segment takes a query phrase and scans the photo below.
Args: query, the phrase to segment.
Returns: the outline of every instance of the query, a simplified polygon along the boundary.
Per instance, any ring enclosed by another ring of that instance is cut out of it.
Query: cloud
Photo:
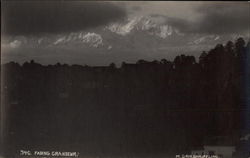
[[[137,11],[139,11],[143,9],[139,6],[134,6],[133,5],[132,10]]]
[[[2,41],[1,42],[1,48],[3,49],[2,53],[4,53],[6,49],[15,49],[20,47],[23,43],[22,41],[16,39],[12,41],[4,41],[6,40]]]
[[[197,25],[193,27],[197,32],[204,33],[237,33],[247,31],[249,31],[250,27],[250,3],[246,2],[223,2],[225,3],[204,4],[200,6],[197,10],[198,12],[202,14],[202,16],[201,20],[196,23]]]
[[[250,4],[246,2],[238,3],[222,2],[220,3],[205,3],[201,5],[197,8],[196,9],[197,14],[200,14],[200,18],[196,20],[192,21],[184,19],[155,14],[154,17],[164,17],[167,24],[171,25],[177,28],[181,31],[185,33],[209,34],[224,34],[241,33],[245,33],[250,31]]]
[[[126,12],[123,8],[112,3],[107,2],[95,1],[97,2],[77,1],[27,1],[23,2],[11,1],[4,1],[2,9],[2,33],[9,35],[36,35],[44,33],[61,33],[77,31],[89,28],[96,27],[121,19],[126,17]]]
[[[19,47],[22,43],[22,42],[18,40],[13,40],[15,41],[10,42],[10,44],[9,44],[11,48],[15,48]]]

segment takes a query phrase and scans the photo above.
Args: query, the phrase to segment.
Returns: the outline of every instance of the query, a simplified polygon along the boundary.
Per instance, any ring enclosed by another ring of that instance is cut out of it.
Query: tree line
[[[35,148],[47,147],[68,148],[83,150],[87,154],[100,154],[157,153],[172,153],[188,151],[193,147],[206,143],[207,138],[218,136],[226,136],[225,141],[235,143],[244,127],[244,111],[247,105],[247,95],[249,87],[250,69],[250,43],[239,37],[234,43],[230,41],[224,45],[219,44],[207,52],[203,51],[197,61],[195,57],[182,54],[175,57],[174,61],[169,61],[165,59],[152,61],[139,60],[135,63],[123,63],[118,69],[113,62],[108,66],[97,66],[57,64],[44,66],[32,60],[21,65],[14,62],[10,62],[1,66],[3,75],[2,90],[2,98],[8,113],[6,136],[9,146],[8,150],[12,151],[24,146]]]

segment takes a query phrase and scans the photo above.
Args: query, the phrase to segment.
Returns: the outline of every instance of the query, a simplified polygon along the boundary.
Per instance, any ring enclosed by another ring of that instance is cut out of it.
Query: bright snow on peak
[[[161,19],[161,20],[154,18],[150,16],[137,16],[139,17],[128,18],[126,22],[122,23],[113,23],[108,26],[107,27],[108,30],[117,34],[125,36],[132,32],[134,30],[140,31],[144,31],[151,35],[155,35],[161,38],[165,38],[174,34],[175,33],[180,35],[180,32],[175,28],[171,26],[166,24],[166,19],[165,21]]]
[[[76,43],[84,43],[89,44],[89,46],[93,47],[97,47],[101,45],[103,45],[103,41],[102,36],[96,33],[89,33],[91,32],[85,33],[81,32],[79,33],[70,33],[69,35],[63,36],[57,39],[54,43],[54,45],[69,43],[69,42]]]

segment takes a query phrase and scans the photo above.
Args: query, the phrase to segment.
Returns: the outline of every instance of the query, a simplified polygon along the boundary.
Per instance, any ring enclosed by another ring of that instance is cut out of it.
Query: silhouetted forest
[[[152,154],[158,153],[167,154],[182,153],[202,144],[207,143],[216,136],[223,136],[226,143],[236,144],[241,132],[244,128],[244,114],[246,107],[246,98],[247,80],[250,76],[249,68],[250,58],[249,48],[250,44],[239,38],[234,43],[230,41],[224,45],[219,44],[207,52],[203,52],[197,61],[194,56],[180,55],[176,56],[173,62],[163,59],[159,61],[150,61],[140,60],[135,64],[123,62],[119,68],[113,63],[108,66],[98,66],[94,67],[77,65],[57,64],[44,66],[32,60],[21,65],[14,62],[7,63],[1,66],[4,81],[2,85],[2,95],[8,115],[6,133],[7,150],[11,152],[21,148],[36,149],[69,149],[81,151],[82,155],[86,154],[109,155],[107,154],[120,155],[139,154],[143,153]],[[211,143],[219,143],[216,139]]]

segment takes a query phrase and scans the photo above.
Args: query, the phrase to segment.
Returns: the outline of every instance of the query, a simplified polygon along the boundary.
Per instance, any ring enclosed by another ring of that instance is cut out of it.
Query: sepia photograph
[[[0,123],[0,158],[250,158],[250,3],[246,1],[106,1],[50,0],[1,0],[1,88]]]

